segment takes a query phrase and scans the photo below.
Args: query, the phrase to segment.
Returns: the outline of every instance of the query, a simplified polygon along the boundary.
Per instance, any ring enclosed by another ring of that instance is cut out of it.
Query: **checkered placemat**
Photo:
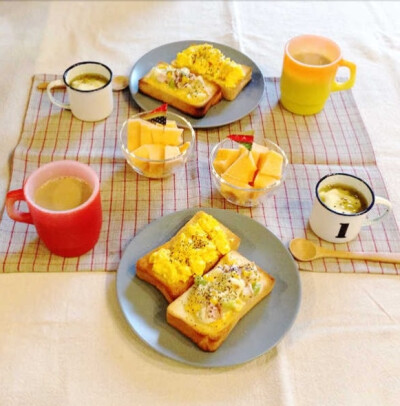
[[[37,89],[37,83],[58,78],[54,75],[36,75],[34,78],[21,137],[14,154],[10,189],[18,189],[33,170],[47,162],[60,159],[74,159],[91,165],[100,177],[103,212],[103,224],[100,238],[94,249],[79,258],[62,258],[51,254],[39,239],[33,226],[12,221],[4,211],[0,225],[0,272],[97,271],[113,271],[117,269],[123,251],[135,234],[153,220],[166,214],[191,207],[213,207],[236,211],[253,218],[266,226],[287,245],[292,238],[305,236],[324,246],[334,246],[318,239],[308,227],[307,222],[310,213],[315,185],[319,178],[328,173],[338,171],[353,173],[368,181],[378,195],[387,196],[385,186],[377,166],[370,141],[350,90],[332,94],[325,108],[320,114],[308,117],[296,116],[282,109],[279,103],[279,80],[267,78],[265,94],[260,104],[252,113],[241,120],[223,127],[197,131],[196,151],[183,169],[168,179],[152,180],[139,176],[126,164],[118,144],[118,131],[125,119],[138,112],[128,91],[114,93],[115,105],[113,114],[103,122],[87,123],[75,119],[69,111],[61,110],[50,103],[46,93]],[[230,133],[254,128],[257,138],[266,137],[280,145],[286,151],[290,163],[286,182],[279,192],[255,208],[240,208],[225,201],[213,186],[209,166],[209,156],[213,145]],[[399,230],[391,214],[382,224],[363,229],[358,238],[352,243],[337,245],[336,249],[347,249],[365,251],[400,252]],[[362,272],[399,274],[400,266],[370,262],[326,259],[298,265],[304,270],[328,272]],[[60,90],[57,97],[65,99],[65,92]]]

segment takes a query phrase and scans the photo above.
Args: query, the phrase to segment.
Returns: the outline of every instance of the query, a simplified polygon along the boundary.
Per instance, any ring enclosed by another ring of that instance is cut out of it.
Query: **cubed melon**
[[[254,188],[265,188],[273,184],[278,180],[274,177],[258,172],[254,179],[254,184],[253,182]]]
[[[163,142],[164,134],[163,136],[164,130],[164,126],[160,125],[152,125],[151,129],[152,143],[157,144],[163,144]]]
[[[177,125],[175,121],[173,120],[169,120],[167,119],[166,123],[166,127],[175,128],[177,128]]]
[[[149,152],[148,145],[142,145],[134,150],[131,154],[130,156],[130,160],[133,166],[137,167],[139,169],[144,172],[148,170],[148,163],[136,158],[137,157],[148,159],[149,157]]]
[[[255,173],[257,169],[256,165],[255,165],[253,156],[249,150],[244,153],[240,154],[238,158],[224,171],[222,177],[227,176],[231,179],[235,179],[239,182],[244,183],[249,183],[253,181]]]
[[[267,154],[265,161],[261,167],[259,169],[259,173],[263,174],[268,175],[277,179],[280,179],[282,175],[283,156],[277,152],[272,150],[270,150]]]
[[[213,163],[214,168],[217,173],[221,175],[221,174],[225,172],[230,165],[237,159],[240,153],[239,149],[224,148],[220,148],[217,152],[214,160]]]
[[[149,153],[149,159],[154,160],[164,160],[165,150],[165,146],[161,144],[148,144],[150,145],[146,145],[148,149]]]
[[[164,159],[169,159],[180,155],[181,153],[180,148],[176,146],[165,145],[165,152]]]
[[[265,146],[261,145],[257,143],[253,143],[252,146],[251,152],[253,155],[254,161],[257,167],[259,168],[263,165],[262,164],[265,159],[266,155],[269,150],[269,148]]]
[[[183,154],[190,146],[190,142],[187,142],[183,143],[183,144],[179,146],[180,153]]]
[[[151,144],[153,143],[152,136],[152,130],[153,124],[150,123],[143,120],[142,120],[141,124],[140,133],[140,144],[142,145]]]
[[[164,166],[164,170],[166,174],[172,172],[175,167],[180,165],[182,162],[182,157],[180,157],[181,153],[180,148],[176,146],[172,146],[166,145],[165,148],[165,159],[171,161],[165,162]],[[175,158],[176,156],[176,159],[172,159]]]
[[[128,151],[132,152],[133,151],[140,146],[140,121],[142,120],[136,119],[129,119],[127,125],[127,147]]]
[[[164,160],[165,152],[165,146],[161,144],[151,144],[147,146],[149,153],[149,159],[154,160]],[[147,171],[146,176],[153,177],[161,177],[164,172],[164,162],[150,162]]]
[[[250,199],[252,193],[251,188],[248,183],[240,181],[239,182],[236,178],[232,178],[228,175],[222,175],[223,179],[233,185],[238,187],[248,189],[246,190],[241,190],[234,187],[221,182],[221,194],[230,201],[239,204],[243,204]]]
[[[164,132],[162,142],[164,145],[168,145],[177,146],[182,144],[183,142],[183,129],[181,128],[176,128],[168,127],[164,126]]]

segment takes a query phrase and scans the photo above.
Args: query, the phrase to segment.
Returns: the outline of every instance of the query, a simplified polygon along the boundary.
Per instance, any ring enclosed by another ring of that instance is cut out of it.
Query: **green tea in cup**
[[[319,196],[321,200],[326,206],[335,211],[341,213],[360,213],[366,210],[368,206],[367,199],[356,189],[348,185],[342,184],[329,184],[319,189]]]
[[[86,73],[80,74],[69,81],[69,85],[73,88],[78,90],[85,91],[98,89],[104,86],[108,83],[108,79],[104,76],[100,74],[94,73]]]

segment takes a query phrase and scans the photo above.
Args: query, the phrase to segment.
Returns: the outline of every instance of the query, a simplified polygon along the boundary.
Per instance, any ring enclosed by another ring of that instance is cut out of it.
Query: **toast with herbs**
[[[211,352],[217,350],[225,340],[236,325],[249,311],[272,291],[275,282],[274,278],[254,263],[235,251],[231,251],[223,257],[214,268],[204,275],[196,277],[195,282],[190,288],[167,307],[167,322],[193,341],[202,350]]]
[[[224,255],[232,250],[237,249],[240,243],[240,238],[211,215],[199,210],[169,241],[154,249],[138,260],[136,264],[136,273],[139,278],[153,285],[171,302],[187,290],[193,283],[195,278],[204,274],[210,270]]]
[[[220,87],[214,83],[205,80],[202,76],[194,74],[187,67],[177,68],[165,62],[159,62],[156,66],[151,69],[144,77],[139,80],[139,90],[143,93],[158,100],[162,101],[189,115],[198,118],[204,117],[212,106],[221,101],[222,95]]]

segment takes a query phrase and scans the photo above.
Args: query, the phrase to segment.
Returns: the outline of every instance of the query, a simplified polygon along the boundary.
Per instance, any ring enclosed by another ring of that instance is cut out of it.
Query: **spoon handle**
[[[350,259],[356,259],[372,261],[391,263],[400,263],[400,254],[396,253],[367,253],[357,252],[341,251],[321,250],[320,257],[328,257]]]
[[[42,82],[38,84],[37,87],[38,90],[46,90],[49,83],[50,82]],[[65,89],[66,86],[64,85],[56,85],[58,86],[54,86],[53,89]]]

